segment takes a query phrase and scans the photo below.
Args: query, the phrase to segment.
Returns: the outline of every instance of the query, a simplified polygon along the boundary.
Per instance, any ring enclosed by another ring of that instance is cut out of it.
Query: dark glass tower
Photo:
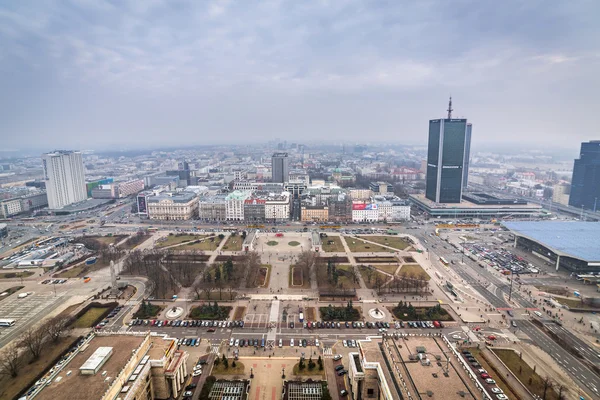
[[[581,144],[580,158],[574,161],[571,190],[569,201],[570,206],[597,211],[600,207],[600,139],[595,141],[585,142]]]
[[[472,125],[468,124],[466,119],[452,119],[452,100],[450,99],[447,119],[429,120],[429,132],[426,185],[426,198],[437,203],[461,203],[463,188],[467,184],[468,163]]]

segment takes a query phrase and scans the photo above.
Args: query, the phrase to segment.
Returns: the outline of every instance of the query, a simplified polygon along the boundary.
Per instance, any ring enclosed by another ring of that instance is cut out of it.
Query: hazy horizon
[[[415,3],[388,2],[369,3],[344,1],[303,3],[280,1],[257,2],[87,1],[62,2],[49,0],[6,3],[0,6],[0,52],[3,90],[0,95],[3,144],[4,149],[102,149],[180,147],[208,144],[241,144],[278,139],[301,143],[325,138],[329,142],[426,145],[428,120],[445,116],[449,94],[453,96],[455,117],[466,117],[473,125],[473,149],[497,145],[552,149],[576,155],[581,142],[600,138],[595,121],[600,64],[599,31],[594,19],[600,12],[600,3],[581,1],[564,3],[526,2],[427,1]]]

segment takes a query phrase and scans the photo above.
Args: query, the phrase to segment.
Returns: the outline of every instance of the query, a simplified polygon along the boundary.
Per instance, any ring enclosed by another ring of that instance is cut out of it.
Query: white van
[[[319,340],[317,339],[315,339],[315,346],[318,347],[319,347]]]
[[[283,344],[282,339],[279,339],[279,348],[282,348]]]
[[[292,339],[294,338],[290,339],[290,347],[294,347],[294,339]]]
[[[542,313],[538,311],[534,311],[534,314],[539,317],[541,318],[542,317]]]

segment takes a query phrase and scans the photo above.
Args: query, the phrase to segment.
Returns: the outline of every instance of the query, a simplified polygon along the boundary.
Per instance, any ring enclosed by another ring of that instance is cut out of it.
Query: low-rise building
[[[379,217],[379,212],[377,203],[353,203],[352,206],[352,222],[374,222],[378,221]]]
[[[373,193],[370,189],[349,189],[349,194],[352,200],[357,201],[361,201],[368,200],[372,197]]]
[[[236,190],[229,194],[226,198],[226,220],[231,221],[244,221],[244,203],[251,195],[251,191],[242,191]]]
[[[250,222],[265,222],[265,208],[266,200],[263,198],[258,198],[255,197],[244,200],[244,217],[245,221]]]
[[[377,182],[371,182],[369,186],[369,188],[373,193],[377,195],[386,194],[393,194],[394,192],[394,186],[386,182],[379,181]]]
[[[301,221],[306,222],[324,222],[329,221],[329,206],[301,206]]]
[[[68,361],[56,369],[48,383],[39,387],[32,397],[42,400],[62,398],[84,400],[109,400],[118,399],[125,400],[177,398],[184,388],[185,379],[188,374],[186,363],[188,353],[177,349],[176,339],[146,333],[140,334],[120,334],[100,333],[94,335],[73,354]]]
[[[10,199],[4,200],[0,202],[0,215],[4,218],[9,218],[22,212],[22,207],[20,198],[14,198]]]
[[[48,199],[47,194],[45,191],[33,193],[21,196],[21,207],[23,212],[27,212],[41,209],[48,206]]]
[[[225,221],[227,217],[226,212],[226,195],[215,195],[201,198],[199,202],[199,219],[203,221]]]
[[[411,209],[408,201],[403,200],[395,196],[374,196],[373,199],[374,203],[378,205],[378,219],[385,222],[409,220],[410,218],[410,213]]]
[[[290,219],[290,193],[285,191],[278,194],[271,194],[266,198],[265,205],[265,219],[268,221],[285,221]]]
[[[158,195],[146,198],[148,215],[149,219],[168,220],[187,220],[196,218],[198,215],[198,198],[194,193],[188,192],[166,192]]]
[[[124,182],[118,182],[118,197],[122,198],[125,197],[136,194],[140,192],[144,189],[144,181],[140,179],[137,179]]]

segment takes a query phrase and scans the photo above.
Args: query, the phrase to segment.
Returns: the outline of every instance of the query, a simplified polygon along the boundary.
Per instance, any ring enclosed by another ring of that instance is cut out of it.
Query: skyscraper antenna
[[[450,96],[449,100],[448,113],[448,119],[451,119],[452,117],[452,110],[453,112],[452,105],[452,97]]]

